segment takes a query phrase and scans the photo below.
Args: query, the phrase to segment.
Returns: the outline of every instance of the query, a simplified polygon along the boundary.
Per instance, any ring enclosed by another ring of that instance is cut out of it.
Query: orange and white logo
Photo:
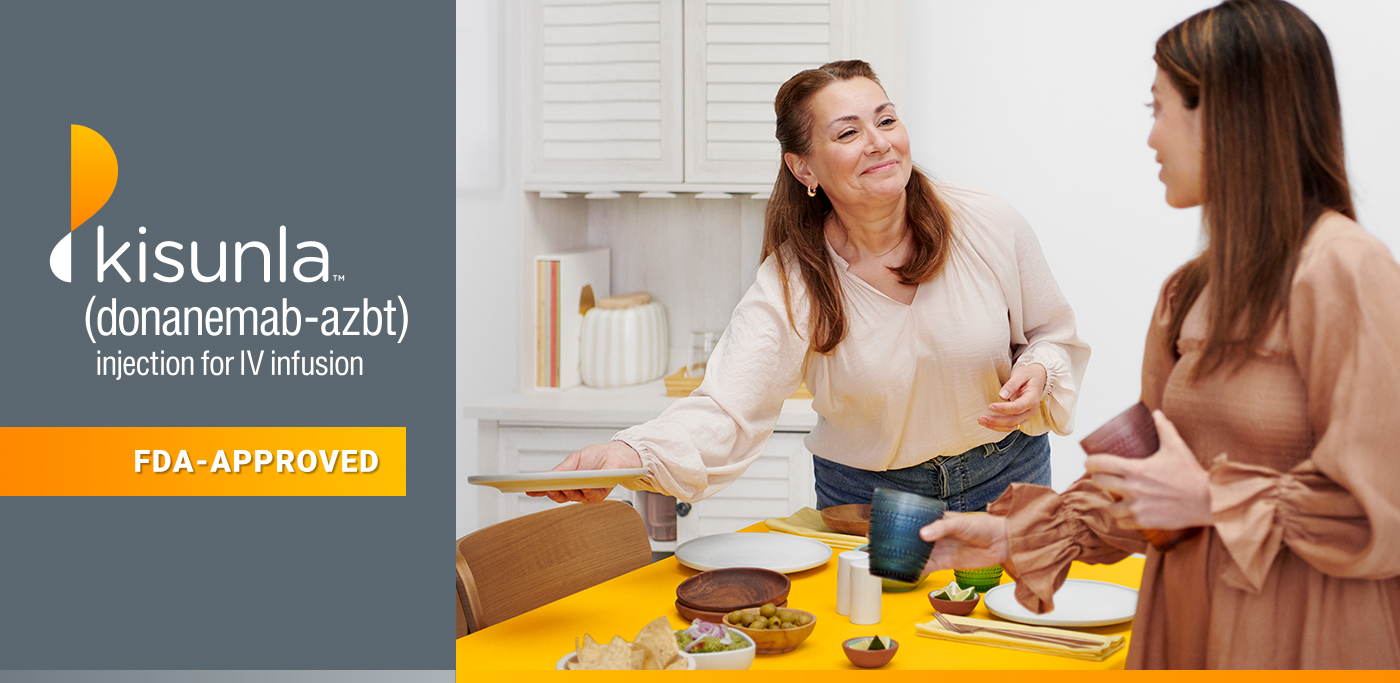
[[[71,125],[71,142],[70,197],[71,201],[70,232],[63,237],[53,249],[50,256],[50,266],[56,277],[66,282],[71,282],[72,233],[104,206],[113,193],[118,178],[118,166],[115,154],[109,143],[96,131],[81,125]]]

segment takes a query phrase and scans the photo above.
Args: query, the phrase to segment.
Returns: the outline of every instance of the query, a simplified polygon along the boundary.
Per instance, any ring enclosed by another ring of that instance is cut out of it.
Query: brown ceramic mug
[[[1112,419],[1080,441],[1081,446],[1087,454],[1108,454],[1137,459],[1149,457],[1159,449],[1160,443],[1151,411],[1144,403],[1139,402]],[[1171,530],[1144,529],[1140,532],[1158,551],[1167,552],[1183,541],[1194,536],[1201,531],[1200,527]]]

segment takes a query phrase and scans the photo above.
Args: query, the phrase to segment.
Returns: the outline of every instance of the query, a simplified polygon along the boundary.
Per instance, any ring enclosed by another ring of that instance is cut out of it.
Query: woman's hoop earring
[[[807,195],[810,197],[816,197],[816,185],[807,187]]]

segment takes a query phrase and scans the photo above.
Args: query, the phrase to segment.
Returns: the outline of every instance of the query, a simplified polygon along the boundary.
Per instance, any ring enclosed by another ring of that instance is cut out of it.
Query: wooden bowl
[[[879,650],[867,650],[859,647],[872,639],[872,637],[861,637],[847,640],[842,643],[843,650],[850,661],[858,667],[867,668],[875,668],[885,665],[893,658],[899,647],[899,642],[889,637],[890,647]]]
[[[727,613],[734,610],[782,602],[786,600],[791,588],[791,580],[784,574],[768,569],[740,567],[718,569],[701,572],[687,579],[676,587],[677,602],[699,611]]]
[[[865,504],[849,504],[831,507],[821,510],[821,515],[824,523],[833,530],[840,533],[861,536],[868,536],[870,519],[871,505]]]
[[[816,624],[816,615],[802,610],[790,610],[790,611],[810,616],[811,620],[808,624],[787,629],[770,630],[766,629],[759,630],[747,628],[730,622],[727,615],[723,624],[738,630],[751,638],[757,646],[756,654],[780,654],[792,651],[813,632]],[[759,608],[748,608],[740,611],[755,614],[759,614]]]
[[[675,607],[679,614],[684,618],[691,621],[698,619],[718,624],[724,622],[726,616],[733,610],[721,612],[697,610],[688,606],[678,600],[675,603]],[[780,603],[775,605],[779,608],[785,608],[787,604],[786,599]]]
[[[943,589],[941,589],[928,593],[928,598],[932,606],[935,610],[944,614],[960,616],[965,616],[971,612],[980,601],[980,593],[974,593],[971,599],[956,601],[943,599],[934,597],[934,594],[939,592]]]

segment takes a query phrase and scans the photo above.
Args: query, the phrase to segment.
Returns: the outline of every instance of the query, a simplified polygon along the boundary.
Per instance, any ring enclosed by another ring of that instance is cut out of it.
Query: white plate
[[[816,540],[789,534],[773,533],[730,533],[701,537],[681,544],[675,551],[675,558],[686,566],[704,571],[736,567],[757,567],[785,573],[797,572],[824,564],[830,559],[832,552],[830,547]]]
[[[1055,609],[1045,614],[1035,615],[1015,600],[1015,583],[1002,584],[987,591],[982,600],[990,612],[999,617],[1026,624],[1049,626],[1088,627],[1109,625],[1133,620],[1139,595],[1137,590],[1106,582],[1068,578],[1053,598]]]
[[[643,468],[590,470],[490,475],[470,475],[467,480],[471,484],[495,487],[504,492],[524,492],[602,488],[606,488],[632,481],[646,475],[647,471]]]

